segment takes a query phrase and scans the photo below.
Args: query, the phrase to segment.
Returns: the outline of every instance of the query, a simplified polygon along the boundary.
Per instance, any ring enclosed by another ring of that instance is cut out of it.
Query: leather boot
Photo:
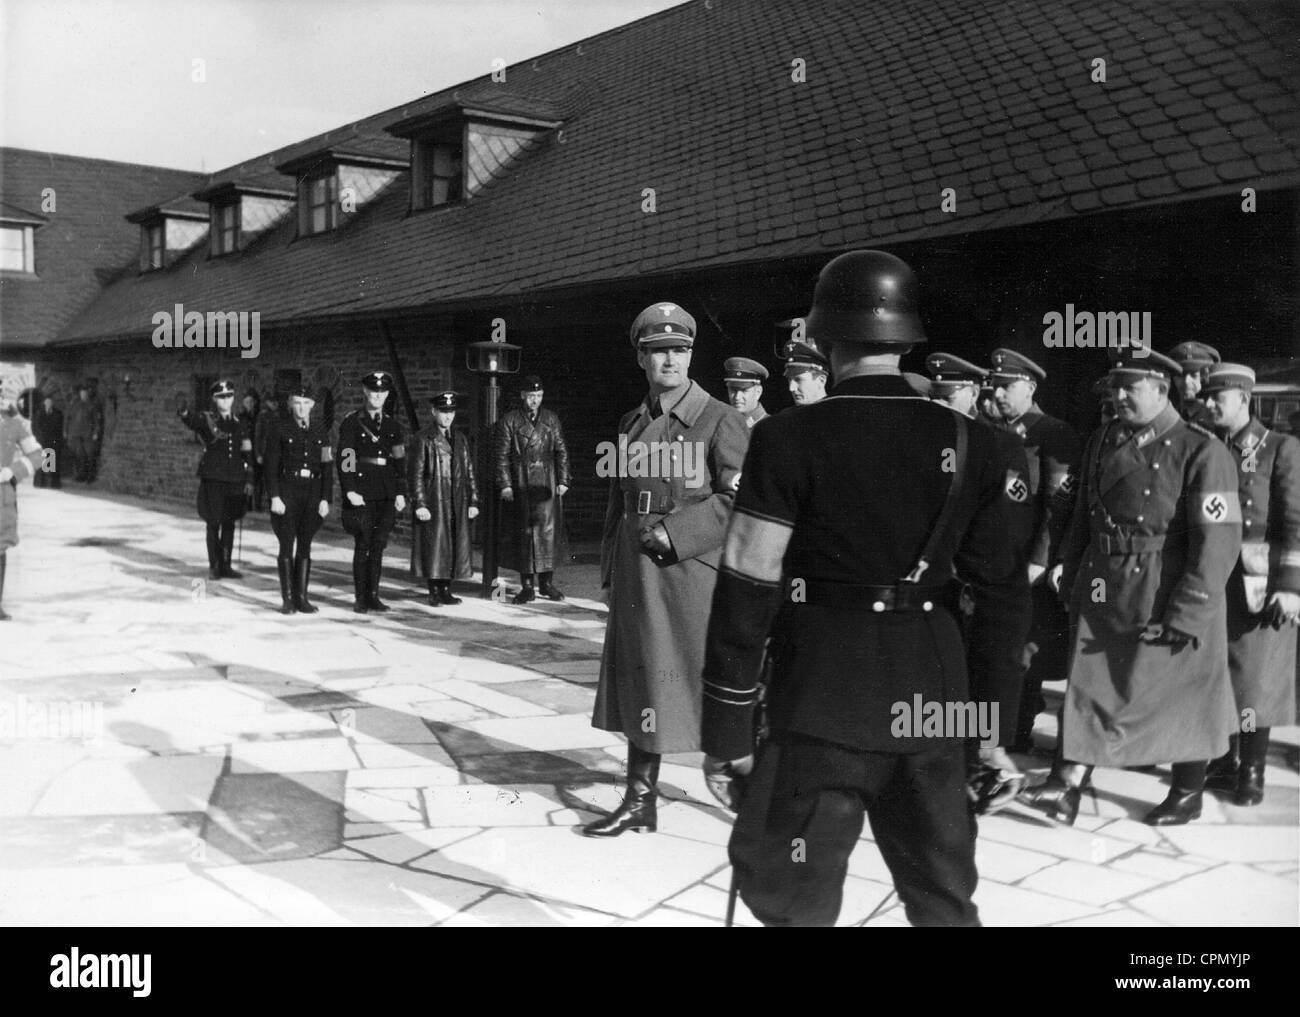
[[[463,602],[462,598],[457,597],[451,594],[450,589],[450,580],[442,580],[438,582],[438,591],[441,604],[451,606],[459,604]]]
[[[319,609],[308,600],[308,591],[311,569],[311,558],[300,554],[293,562],[293,596],[294,604],[299,612],[308,614],[317,613]]]
[[[539,573],[539,590],[541,595],[552,601],[563,601],[565,597],[562,591],[553,584],[553,571],[548,571]]]
[[[210,578],[215,580],[221,578],[221,572],[223,551],[218,530],[214,527],[209,527],[206,534],[206,539]]]
[[[1238,760],[1239,740],[1237,735],[1231,735],[1228,753],[1211,761],[1208,766],[1205,786],[1206,790],[1231,794],[1235,793],[1237,786],[1239,765]]]
[[[512,603],[517,604],[523,604],[531,602],[535,599],[535,594],[532,575],[530,574],[525,577],[521,576],[522,587],[519,593],[512,599]]]
[[[277,568],[282,598],[282,605],[278,612],[285,615],[295,613],[295,607],[292,589],[292,567],[293,563],[291,557],[287,555],[279,555],[277,559]]]
[[[1265,726],[1252,732],[1244,733],[1240,736],[1240,758],[1233,804],[1246,807],[1255,806],[1262,802],[1264,795],[1265,767],[1269,741],[1270,729]]]
[[[7,557],[6,552],[0,550],[0,621],[9,620],[10,616],[3,610],[2,604],[4,581],[7,562]]]
[[[1172,766],[1171,788],[1164,801],[1153,809],[1143,820],[1147,825],[1158,826],[1182,825],[1201,817],[1207,765],[1204,761],[1187,763],[1177,763]]]
[[[221,535],[221,545],[222,553],[220,578],[243,579],[242,574],[234,569],[232,565],[235,531],[235,523],[228,523],[223,529]]]
[[[657,784],[661,755],[643,751],[629,741],[627,790],[623,801],[617,810],[605,818],[587,825],[581,831],[588,836],[614,837],[628,830],[654,832],[657,828]]]
[[[381,552],[371,554],[368,565],[368,580],[366,604],[369,609],[376,612],[385,612],[390,610],[389,606],[383,603],[378,596],[381,578],[383,556]]]
[[[1020,797],[1022,801],[1043,809],[1048,818],[1066,825],[1073,826],[1080,808],[1082,789],[1088,785],[1093,771],[1093,766],[1066,762],[1058,747],[1051,772],[1044,783],[1023,792]]]
[[[367,558],[354,553],[353,561],[354,601],[353,613],[365,614],[369,612],[368,599],[369,567]]]
[[[442,606],[441,596],[439,586],[439,581],[431,579],[428,582],[428,605],[436,607]]]

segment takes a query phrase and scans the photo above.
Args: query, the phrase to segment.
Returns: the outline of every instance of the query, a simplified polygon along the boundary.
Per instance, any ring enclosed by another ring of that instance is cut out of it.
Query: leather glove
[[[1300,594],[1281,591],[1277,591],[1270,595],[1266,607],[1265,614],[1269,623],[1274,629],[1278,629],[1287,624],[1300,624]]]
[[[674,551],[672,543],[667,531],[661,522],[658,522],[642,528],[639,535],[641,551],[661,566],[668,563],[672,560]]]
[[[738,810],[744,791],[747,776],[751,775],[754,765],[754,758],[752,754],[738,760],[728,761],[706,755],[703,764],[703,769],[707,786],[710,792],[722,806],[733,813]]]
[[[281,497],[276,496],[272,498],[270,509],[273,514],[282,515],[287,511],[287,507]]]
[[[415,515],[416,519],[422,522],[428,522],[431,518],[431,514],[430,510],[422,506],[415,509]]]
[[[479,513],[479,509],[475,506],[469,506],[467,513],[468,519],[472,520],[478,517]]]
[[[979,762],[968,775],[967,793],[976,813],[980,815],[990,815],[1000,810],[1016,798],[1023,789],[1027,778],[1001,747],[979,748]]]
[[[502,500],[509,502],[513,502],[513,492],[512,488],[503,488],[500,493]]]
[[[396,513],[403,513],[406,507],[406,500],[404,496],[399,493],[395,498],[394,506]]]
[[[349,504],[355,507],[359,507],[365,504],[364,499],[358,492],[352,491],[347,493],[346,497]]]
[[[328,516],[330,509],[330,503],[327,501],[322,499],[319,503],[318,508],[319,515],[323,519]]]
[[[1139,640],[1150,645],[1167,645],[1171,647],[1173,652],[1177,652],[1195,641],[1194,637],[1175,628],[1167,625],[1152,624],[1145,627],[1139,635]]]

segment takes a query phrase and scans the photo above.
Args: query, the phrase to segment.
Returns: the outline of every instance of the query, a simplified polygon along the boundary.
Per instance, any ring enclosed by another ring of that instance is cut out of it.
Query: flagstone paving
[[[126,499],[25,488],[20,492],[22,545],[10,551],[0,693],[0,924],[99,925],[721,926],[730,882],[725,847],[732,820],[706,794],[696,755],[668,757],[662,766],[659,833],[602,840],[583,838],[576,828],[617,805],[625,750],[621,738],[589,726],[605,618],[593,565],[572,565],[559,574],[570,600],[521,606],[482,598],[466,583],[459,607],[433,610],[404,570],[405,550],[392,546],[384,593],[394,610],[384,616],[351,614],[349,547],[330,530],[315,551],[316,616],[279,616],[274,543],[264,520],[248,519],[242,541],[244,581],[209,582],[202,566],[202,524]],[[1265,804],[1246,810],[1210,798],[1201,822],[1157,831],[1138,820],[1166,791],[1168,770],[1098,771],[1075,828],[1063,828],[1018,805],[980,822],[978,904],[986,925],[1297,925],[1298,729],[1276,729]],[[868,830],[850,863],[840,924],[907,925]],[[1054,740],[1053,722],[1044,714],[1036,736],[1045,748]],[[1021,760],[1041,777],[1048,759],[1038,754]],[[757,924],[741,902],[736,924]]]

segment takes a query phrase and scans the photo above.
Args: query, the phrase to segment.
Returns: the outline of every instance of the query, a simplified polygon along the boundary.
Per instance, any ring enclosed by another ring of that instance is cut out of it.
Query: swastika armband
[[[240,448],[242,452],[247,452],[252,451],[252,442],[246,439],[241,442]]]
[[[1199,507],[1200,521],[1204,523],[1241,523],[1241,514],[1237,491],[1227,491],[1225,492],[1208,492],[1201,497]]]
[[[19,442],[19,447],[22,453],[29,456],[41,450],[42,446],[32,435],[28,434],[22,437]]]
[[[1060,475],[1055,485],[1055,489],[1060,493],[1069,496],[1073,495],[1075,491],[1077,483],[1077,478],[1075,474],[1067,470]]]
[[[405,449],[403,444],[397,444],[393,446],[392,453],[392,458],[397,459],[403,458],[405,455]]]
[[[1009,500],[1016,503],[1024,503],[1030,495],[1030,487],[1020,472],[1009,468],[1006,472],[1006,479],[1004,485],[1004,492]]]
[[[332,447],[329,445],[324,445],[321,447],[320,460],[323,463],[328,463],[333,461],[333,456]]]

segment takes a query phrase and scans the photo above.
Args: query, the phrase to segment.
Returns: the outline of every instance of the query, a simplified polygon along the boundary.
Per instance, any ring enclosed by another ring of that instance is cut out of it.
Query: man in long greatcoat
[[[1254,806],[1263,800],[1265,764],[1271,727],[1295,722],[1296,621],[1300,615],[1300,442],[1293,436],[1270,430],[1251,413],[1251,393],[1256,379],[1253,370],[1245,365],[1222,363],[1211,368],[1201,394],[1206,400],[1214,424],[1236,462],[1243,528],[1241,556],[1232,571],[1227,592],[1229,663],[1240,731],[1228,753],[1210,763],[1207,788],[1228,794],[1235,805]]]
[[[450,593],[452,580],[469,578],[472,572],[470,523],[478,514],[478,492],[468,441],[464,432],[452,429],[459,403],[455,391],[444,391],[432,397],[434,422],[418,432],[408,455],[409,469],[408,486],[416,520],[412,532],[413,558],[421,574],[428,582],[429,602],[432,606],[461,604],[462,599]]]
[[[513,602],[521,604],[535,600],[534,575],[542,596],[557,602],[565,598],[554,582],[554,570],[560,557],[563,536],[562,499],[570,484],[569,457],[558,415],[542,407],[544,388],[538,375],[525,377],[520,393],[521,406],[506,413],[497,425],[493,466],[503,507],[501,526],[501,566],[519,571],[522,589]]]
[[[704,646],[709,612],[724,536],[749,439],[743,417],[726,404],[711,397],[688,376],[696,332],[695,319],[679,305],[665,302],[648,306],[634,321],[630,340],[650,386],[646,400],[620,420],[617,443],[606,443],[596,472],[612,479],[602,543],[601,586],[609,591],[609,613],[593,720],[595,727],[624,734],[628,740],[628,775],[626,799],[615,813],[583,829],[590,836],[615,836],[629,829],[655,830],[657,781],[661,754],[699,750]]]
[[[1063,547],[1059,587],[1069,606],[1072,625],[1071,661],[1057,757],[1048,781],[1024,795],[1061,821],[1072,824],[1093,765],[1125,767],[1173,763],[1171,791],[1144,819],[1149,825],[1180,825],[1200,817],[1207,761],[1224,753],[1236,725],[1228,665],[1225,586],[1241,548],[1241,519],[1235,466],[1226,448],[1212,433],[1179,417],[1168,392],[1181,367],[1155,350],[1137,358],[1125,351],[1109,373],[1118,418],[1092,434],[1084,454],[1079,495]]]

